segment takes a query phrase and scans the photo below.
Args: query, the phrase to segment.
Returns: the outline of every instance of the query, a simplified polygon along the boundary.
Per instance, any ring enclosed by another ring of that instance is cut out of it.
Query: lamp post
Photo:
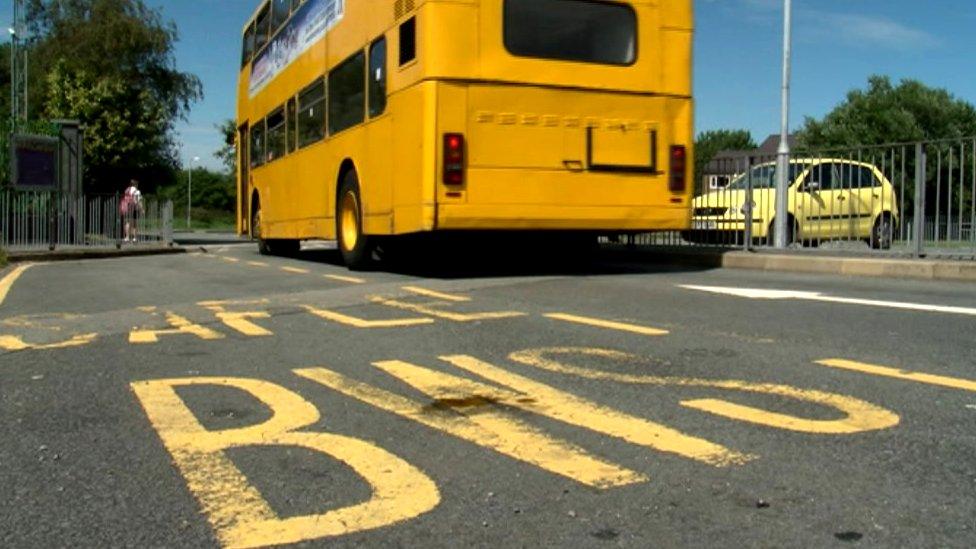
[[[784,0],[784,31],[781,130],[780,142],[777,155],[776,207],[774,232],[775,238],[774,246],[782,250],[788,246],[787,234],[788,230],[788,197],[790,156],[789,133],[790,88],[791,74],[791,42],[792,20],[792,0]]]
[[[191,160],[188,167],[188,186],[187,209],[187,230],[191,230],[192,218],[191,212],[192,206],[192,177],[194,164],[200,160],[199,156],[194,156]]]

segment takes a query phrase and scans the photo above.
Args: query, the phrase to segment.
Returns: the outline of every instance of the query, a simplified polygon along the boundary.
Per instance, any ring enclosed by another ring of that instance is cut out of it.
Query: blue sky
[[[963,99],[976,103],[976,78],[972,56],[976,48],[976,7],[971,0],[794,0],[795,22],[793,99],[792,122],[794,126],[808,116],[823,116],[853,87],[862,87],[870,74],[887,74],[897,79],[914,77],[934,86],[944,87]],[[698,108],[697,131],[720,128],[748,128],[757,140],[778,131],[780,66],[782,37],[782,0],[696,0],[696,27],[695,90]],[[240,28],[256,7],[258,0],[145,0],[177,24],[180,36],[176,54],[179,69],[197,74],[204,82],[205,100],[195,105],[187,122],[178,125],[184,158],[200,157],[202,166],[219,167],[213,153],[222,143],[214,125],[233,116],[240,43]],[[0,23],[10,25],[11,0],[0,0]]]

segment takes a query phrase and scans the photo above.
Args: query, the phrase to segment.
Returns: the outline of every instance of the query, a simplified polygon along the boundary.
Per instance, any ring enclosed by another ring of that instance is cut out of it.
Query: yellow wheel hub
[[[355,249],[360,237],[359,214],[358,200],[354,192],[351,191],[344,194],[341,203],[341,237],[343,249],[347,251],[351,251]]]

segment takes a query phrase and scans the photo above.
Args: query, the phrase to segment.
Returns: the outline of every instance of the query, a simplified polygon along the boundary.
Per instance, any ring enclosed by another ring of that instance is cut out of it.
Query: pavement
[[[73,546],[249,547],[295,543],[314,547],[607,546],[912,546],[973,547],[976,542],[976,355],[976,294],[971,283],[736,270],[656,264],[628,251],[604,251],[585,261],[434,250],[379,272],[349,273],[328,244],[311,247],[295,258],[262,258],[251,245],[215,243],[178,255],[13,266],[0,273],[0,547]]]

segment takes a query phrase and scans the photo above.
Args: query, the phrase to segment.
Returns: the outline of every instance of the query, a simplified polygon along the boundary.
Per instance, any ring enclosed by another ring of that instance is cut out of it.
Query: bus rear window
[[[637,24],[636,12],[628,5],[591,0],[504,0],[504,43],[509,52],[518,56],[617,65],[630,65],[636,61]]]

